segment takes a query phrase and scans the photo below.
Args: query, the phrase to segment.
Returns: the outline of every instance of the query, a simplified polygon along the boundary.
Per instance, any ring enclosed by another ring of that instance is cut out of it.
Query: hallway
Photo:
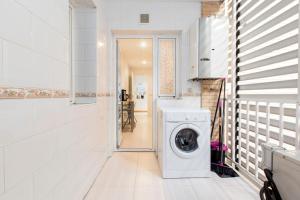
[[[132,133],[131,131],[127,129],[123,130],[123,134],[122,141],[120,147],[124,149],[129,148],[138,149],[142,148],[143,149],[152,149],[152,117],[148,115],[150,114],[136,112],[135,114],[136,122],[136,126]]]
[[[216,199],[229,200],[252,200],[259,199],[257,191],[250,189],[252,188],[240,178],[232,178],[222,179],[212,173],[212,178],[176,179],[161,179],[158,163],[155,157],[154,153],[130,153],[124,152],[122,153],[114,153],[112,157],[108,160],[102,171],[99,175],[94,185],[87,196],[86,200],[165,200],[212,200]]]

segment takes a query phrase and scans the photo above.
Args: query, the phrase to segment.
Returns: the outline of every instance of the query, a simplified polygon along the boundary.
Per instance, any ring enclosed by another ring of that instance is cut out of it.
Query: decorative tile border
[[[109,97],[113,96],[113,94],[107,93],[98,93],[97,96],[100,97]]]
[[[11,88],[5,87],[7,88],[0,87],[0,99],[28,99],[47,98],[67,98],[69,97],[69,93],[68,91],[60,90],[42,89],[36,88]]]
[[[18,88],[0,87],[0,99],[29,99],[50,98],[69,98],[70,96],[70,92],[65,90],[44,89],[36,88]],[[108,97],[113,96],[113,94],[107,93],[93,93],[90,92],[86,93],[76,93],[75,97]]]
[[[92,92],[77,92],[75,95],[75,97],[97,97],[97,94]]]

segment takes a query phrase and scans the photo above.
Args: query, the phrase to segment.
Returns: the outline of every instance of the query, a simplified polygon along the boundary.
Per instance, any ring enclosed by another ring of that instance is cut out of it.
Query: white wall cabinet
[[[228,22],[226,17],[206,17],[198,19],[190,28],[189,31],[189,45],[190,53],[189,51],[190,75],[190,79],[202,79],[219,78],[226,77],[227,73],[228,37]]]

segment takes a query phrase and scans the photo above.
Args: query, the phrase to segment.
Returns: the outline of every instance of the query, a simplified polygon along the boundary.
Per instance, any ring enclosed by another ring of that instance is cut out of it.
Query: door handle
[[[210,59],[208,58],[200,58],[200,61],[210,61]]]

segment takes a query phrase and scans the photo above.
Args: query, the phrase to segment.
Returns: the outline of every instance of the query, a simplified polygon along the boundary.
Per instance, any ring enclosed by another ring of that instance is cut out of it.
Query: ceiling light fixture
[[[143,65],[146,65],[147,63],[146,59],[145,61],[144,59],[142,62]]]
[[[104,43],[102,42],[98,42],[98,48],[105,46],[104,45]]]
[[[144,41],[143,41],[140,43],[140,47],[145,48],[147,47],[147,43]]]

